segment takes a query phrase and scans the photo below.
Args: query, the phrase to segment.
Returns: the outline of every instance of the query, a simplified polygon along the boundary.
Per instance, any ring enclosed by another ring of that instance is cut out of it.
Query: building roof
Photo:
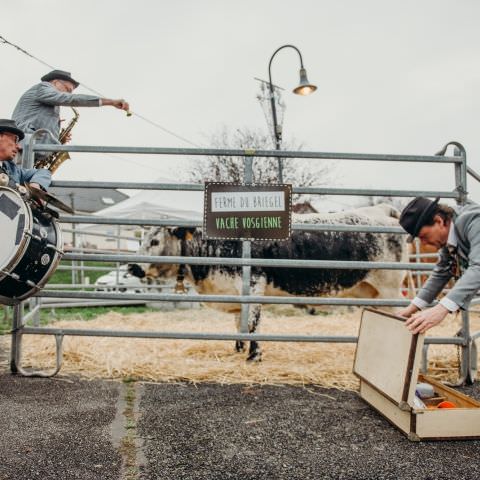
[[[74,210],[78,212],[93,213],[116,204],[128,198],[129,196],[114,189],[94,188],[85,189],[61,187],[50,187],[48,192],[67,205],[72,206],[72,200]]]

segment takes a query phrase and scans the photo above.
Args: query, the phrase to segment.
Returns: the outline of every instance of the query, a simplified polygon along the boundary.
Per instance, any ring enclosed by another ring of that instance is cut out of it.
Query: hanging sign
[[[287,184],[255,184],[251,185],[220,182],[205,182],[204,220],[203,230],[206,239],[271,240],[284,240],[289,238],[291,233],[291,206],[292,186]]]

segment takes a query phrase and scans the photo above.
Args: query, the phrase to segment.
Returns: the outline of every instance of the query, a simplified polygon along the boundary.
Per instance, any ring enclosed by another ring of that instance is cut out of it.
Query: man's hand
[[[115,108],[124,110],[128,112],[130,107],[129,106],[128,102],[127,102],[123,99],[102,99],[102,105],[106,105],[105,106],[109,105],[115,107]]]
[[[414,334],[421,333],[425,333],[426,331],[442,322],[449,312],[442,304],[437,304],[435,307],[429,308],[422,311],[414,314],[410,316],[406,322],[406,327]]]

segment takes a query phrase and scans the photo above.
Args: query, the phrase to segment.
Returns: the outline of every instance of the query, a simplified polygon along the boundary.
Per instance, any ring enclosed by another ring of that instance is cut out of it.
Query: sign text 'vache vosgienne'
[[[205,182],[205,189],[204,231],[206,238],[239,239],[288,239],[291,231],[291,185],[285,185],[259,184],[249,185],[219,182]]]

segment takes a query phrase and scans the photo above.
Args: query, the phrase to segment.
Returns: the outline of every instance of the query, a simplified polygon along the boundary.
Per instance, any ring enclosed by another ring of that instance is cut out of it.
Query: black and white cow
[[[400,296],[404,272],[397,270],[364,270],[252,267],[252,284],[251,291],[253,295],[265,295],[336,296],[363,298],[396,298]],[[251,247],[252,258],[277,259],[372,261],[407,262],[406,236],[400,234],[317,231],[304,231],[294,230],[289,241],[253,241]],[[139,254],[166,256],[185,256],[187,266],[189,257],[213,257],[242,258],[242,245],[240,241],[219,240],[203,240],[201,229],[173,228],[161,227],[151,229],[146,235]],[[398,226],[398,212],[389,206],[383,204],[351,211],[329,214],[314,213],[293,215],[292,223],[300,223],[387,226]],[[200,294],[240,294],[242,287],[242,269],[234,266],[191,265],[186,268],[186,277]],[[157,264],[143,265],[130,265],[131,273],[145,279],[176,277],[180,265]],[[249,332],[255,332],[260,321],[260,305],[252,305],[250,309]],[[213,304],[214,308],[237,314],[237,328],[240,320],[240,304]],[[261,350],[256,342],[251,342],[247,360],[261,360]],[[244,342],[236,341],[237,352],[244,349]]]

